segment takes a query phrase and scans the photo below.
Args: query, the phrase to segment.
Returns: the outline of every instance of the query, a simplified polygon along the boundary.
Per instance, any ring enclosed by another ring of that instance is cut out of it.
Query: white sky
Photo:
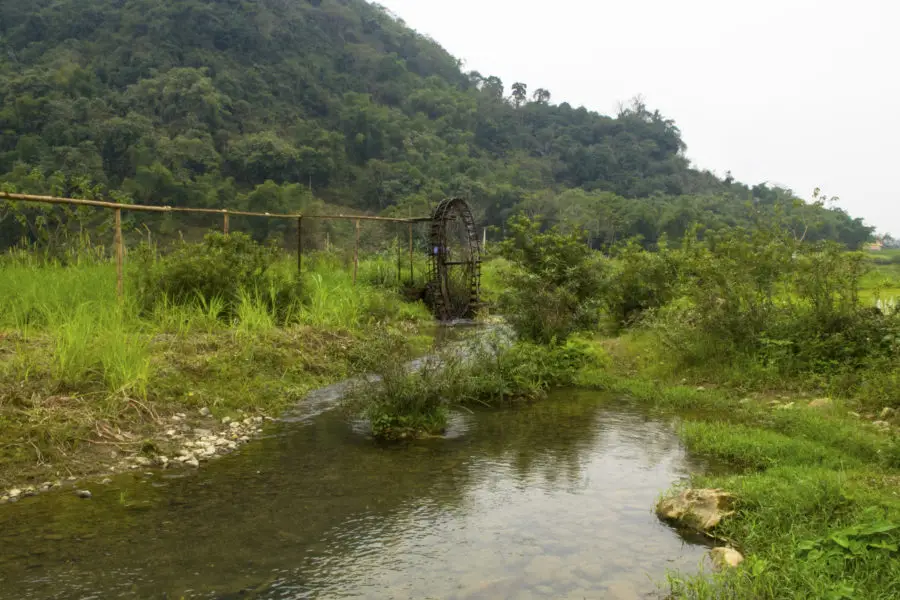
[[[841,198],[839,205],[881,231],[900,236],[900,196],[897,179],[900,174],[900,0],[568,0],[378,0],[415,29],[430,36],[467,64],[463,68],[501,77],[508,91],[514,81],[526,82],[531,93],[539,86],[551,90],[553,103],[565,102],[614,115],[619,103],[641,93],[650,107],[677,121],[688,147],[687,155],[695,165],[723,175],[729,169],[738,180],[751,184],[767,181],[790,188],[807,199],[815,187]]]

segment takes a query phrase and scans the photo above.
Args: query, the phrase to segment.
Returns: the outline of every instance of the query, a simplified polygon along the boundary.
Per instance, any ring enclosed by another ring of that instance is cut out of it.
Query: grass
[[[271,289],[240,289],[230,308],[226,297],[199,297],[176,304],[163,296],[147,311],[134,295],[129,279],[123,303],[115,295],[115,266],[103,260],[85,260],[66,266],[41,262],[26,254],[0,259],[0,486],[97,470],[109,457],[109,447],[128,453],[139,447],[144,439],[158,435],[162,416],[208,407],[219,417],[239,411],[276,414],[314,388],[343,378],[355,371],[365,348],[387,331],[402,332],[405,346],[421,352],[430,341],[431,315],[421,302],[404,302],[398,285],[375,285],[362,277],[354,286],[351,273],[328,257],[308,256],[298,297],[286,304],[275,304]],[[297,265],[288,257],[272,266],[274,278],[295,272]],[[379,270],[363,259],[361,273]]]
[[[900,250],[885,250],[878,252],[868,252],[868,257],[872,270],[863,278],[861,288],[861,299],[866,302],[875,303],[877,300],[900,303]]]

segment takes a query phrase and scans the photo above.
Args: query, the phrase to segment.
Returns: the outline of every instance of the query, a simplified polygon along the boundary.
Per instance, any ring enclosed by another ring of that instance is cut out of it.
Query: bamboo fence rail
[[[295,213],[287,214],[219,209],[127,204],[102,201],[4,192],[0,191],[0,199],[47,204],[95,207],[114,210],[114,240],[117,276],[117,293],[120,299],[124,297],[124,246],[121,216],[122,211],[165,213],[177,213],[219,215],[223,216],[223,233],[228,234],[230,230],[230,216],[239,216],[297,220],[298,229],[297,244],[298,271],[302,270],[303,239],[302,234],[302,219],[339,220],[355,220],[355,230],[354,267],[353,279],[356,284],[359,261],[360,221],[375,221],[408,224],[409,238],[409,255],[410,277],[412,281],[414,268],[413,239],[413,224],[431,221],[433,217],[400,218],[365,215],[338,214],[322,215]]]

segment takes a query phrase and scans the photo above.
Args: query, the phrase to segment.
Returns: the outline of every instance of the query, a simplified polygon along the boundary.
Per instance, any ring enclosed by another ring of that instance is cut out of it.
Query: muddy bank
[[[21,495],[83,479],[98,481],[114,473],[139,469],[187,467],[234,451],[260,433],[265,424],[302,400],[311,391],[347,378],[375,332],[333,331],[307,327],[274,330],[250,337],[227,331],[209,334],[155,335],[151,344],[152,377],[145,397],[120,392],[112,395],[100,388],[65,382],[55,376],[49,357],[53,354],[51,339],[10,333],[0,336],[0,498],[17,489]],[[408,326],[402,331],[414,352],[425,354],[434,342],[434,325],[423,327]]]

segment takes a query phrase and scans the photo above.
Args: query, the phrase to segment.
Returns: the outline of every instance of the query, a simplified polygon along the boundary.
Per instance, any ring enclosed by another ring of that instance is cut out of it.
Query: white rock
[[[881,429],[885,429],[890,428],[890,423],[889,423],[885,421],[878,420],[873,422],[874,426]]]
[[[166,431],[166,435],[170,437],[175,437],[173,436],[177,435],[177,431],[174,429],[170,429]]]
[[[228,446],[229,450],[233,450],[237,449],[238,445],[238,444],[232,441],[231,441],[227,443],[227,448]]]
[[[233,422],[229,425],[232,430],[236,430],[240,428],[241,426],[241,424],[237,422]]]
[[[169,462],[169,458],[165,456],[161,455],[156,457],[156,461],[159,466],[165,467],[167,466]]]
[[[185,418],[177,414],[171,417],[171,420],[175,422],[178,422],[184,419]]]
[[[112,479],[108,478],[104,478],[100,483],[103,485],[107,485],[112,483]]]
[[[716,547],[709,552],[714,564],[718,569],[729,568],[734,568],[740,565],[744,560],[743,555],[735,549],[727,547]]]
[[[193,433],[198,436],[202,437],[211,435],[211,432],[209,430],[201,428],[194,428]]]
[[[211,416],[211,412],[209,408],[205,407],[204,407],[199,410],[199,412],[200,416],[205,417]]]
[[[891,418],[896,414],[896,410],[890,407],[886,407],[880,412],[880,417],[882,420]]]
[[[720,489],[686,489],[676,494],[660,499],[656,507],[657,515],[664,520],[677,522],[703,532],[709,531],[718,525],[722,519],[734,514],[732,507],[735,497],[730,493]]]
[[[226,425],[232,422],[232,419],[229,417],[224,417],[222,420],[222,424],[225,425]]]
[[[76,490],[75,493],[79,498],[86,499],[91,499],[92,497],[92,493],[88,490]]]
[[[7,495],[11,498],[18,498],[22,493],[21,489],[13,488],[8,491]]]
[[[142,456],[138,456],[133,459],[136,464],[140,466],[151,466],[152,462],[149,458]]]
[[[195,458],[191,458],[185,461],[186,465],[191,467],[198,468],[199,466],[199,461]]]

